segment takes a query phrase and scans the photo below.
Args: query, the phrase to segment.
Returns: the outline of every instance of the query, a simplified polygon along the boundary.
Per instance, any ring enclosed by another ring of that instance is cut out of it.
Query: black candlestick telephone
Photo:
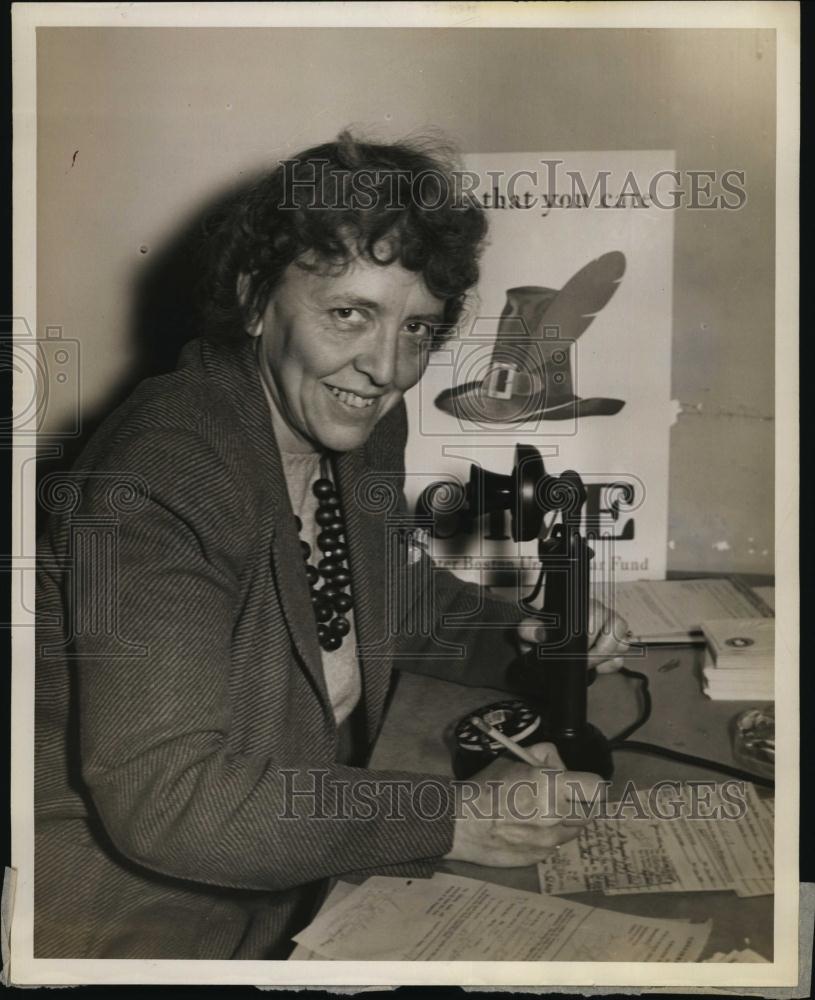
[[[541,573],[533,591],[520,605],[529,614],[541,618],[546,630],[546,641],[515,660],[508,669],[507,684],[522,695],[524,701],[517,709],[520,729],[515,736],[522,742],[554,742],[567,769],[592,772],[610,780],[613,770],[611,751],[606,737],[587,721],[587,688],[592,676],[588,661],[588,624],[591,550],[580,530],[586,492],[580,476],[572,470],[555,477],[546,472],[540,453],[532,446],[517,444],[513,473],[506,475],[485,471],[473,464],[466,492],[467,516],[478,517],[500,510],[510,511],[512,541],[530,541],[537,538]],[[462,751],[455,762],[457,775],[463,777],[485,763],[484,755],[468,751],[488,748],[487,738],[467,731],[462,740],[462,727],[467,729],[467,719],[463,719],[458,734]],[[433,484],[421,495],[419,509],[431,512],[433,491],[443,484]],[[512,703],[504,703],[492,713],[497,723],[508,721]],[[532,728],[524,724],[525,711],[535,713],[540,723]],[[533,606],[542,589],[545,597],[541,608]],[[555,513],[552,523],[546,524],[546,514]]]

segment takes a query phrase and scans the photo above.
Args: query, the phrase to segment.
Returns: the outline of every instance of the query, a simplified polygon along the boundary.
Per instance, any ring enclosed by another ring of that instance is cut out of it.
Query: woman
[[[403,396],[424,374],[428,342],[439,343],[459,318],[466,291],[474,284],[485,221],[479,207],[457,201],[448,166],[413,147],[360,144],[345,134],[278,167],[235,202],[209,237],[213,254],[207,336],[185,346],[177,371],[144,382],[90,441],[70,480],[77,501],[71,512],[52,515],[42,547],[38,600],[35,931],[36,957],[283,958],[313,911],[329,876],[369,872],[429,874],[440,857],[523,866],[577,832],[570,822],[454,816],[454,788],[440,811],[409,794],[393,809],[393,789],[414,789],[430,775],[370,771],[363,766],[382,719],[394,653],[405,649],[400,608],[427,567],[426,557],[393,556],[381,486],[400,510],[406,423]],[[441,627],[442,616],[480,608],[481,620],[505,624],[478,632],[479,659],[500,671],[532,634],[513,605],[488,599],[450,574],[433,573],[434,639],[467,643],[465,631]],[[116,520],[115,576],[105,587],[92,559],[94,525],[109,526],[112,499],[123,486],[132,493]],[[529,766],[501,760],[482,772],[484,781],[543,780],[538,805],[546,801],[546,779]],[[535,750],[543,764],[563,770],[552,747]],[[341,797],[349,791],[369,808],[348,810]],[[433,648],[412,640],[416,657],[432,657]],[[615,641],[604,635],[599,653],[613,655]],[[576,775],[589,797],[595,778]]]

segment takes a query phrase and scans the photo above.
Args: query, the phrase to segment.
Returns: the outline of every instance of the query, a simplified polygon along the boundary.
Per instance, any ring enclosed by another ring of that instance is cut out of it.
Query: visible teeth
[[[362,408],[370,406],[375,402],[375,398],[366,398],[358,395],[352,392],[341,390],[333,386],[327,386],[334,395],[342,402],[354,408]]]

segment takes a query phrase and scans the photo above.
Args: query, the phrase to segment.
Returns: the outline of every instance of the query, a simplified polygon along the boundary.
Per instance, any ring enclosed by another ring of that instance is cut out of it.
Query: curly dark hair
[[[357,256],[385,266],[398,261],[407,270],[420,272],[430,292],[445,301],[443,325],[433,331],[434,344],[441,342],[460,318],[466,293],[478,280],[478,262],[488,224],[482,207],[459,191],[453,155],[437,143],[408,141],[392,144],[360,142],[345,130],[335,141],[314,147],[282,162],[234,197],[205,225],[205,238],[208,263],[203,291],[206,332],[224,338],[239,338],[248,323],[261,314],[286,268],[295,261],[304,268],[341,272]],[[240,276],[246,277],[242,296],[237,292]]]

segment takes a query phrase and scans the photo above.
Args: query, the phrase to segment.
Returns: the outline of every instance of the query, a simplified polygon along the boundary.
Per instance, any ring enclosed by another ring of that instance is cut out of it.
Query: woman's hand
[[[628,625],[622,617],[595,600],[590,599],[588,613],[589,649],[589,664],[596,669],[598,673],[611,673],[621,668],[624,662],[620,654],[626,651],[628,647],[623,638],[627,633]],[[535,646],[546,642],[546,629],[538,619],[530,617],[522,620],[517,627],[522,651],[526,652]]]
[[[467,782],[460,783],[460,806],[456,812],[453,846],[445,858],[496,867],[519,867],[534,864],[559,845],[575,838],[591,816],[591,810],[584,804],[601,802],[605,786],[597,775],[567,771],[554,746],[548,743],[540,743],[524,748],[542,764],[539,769],[507,756],[500,757]]]

